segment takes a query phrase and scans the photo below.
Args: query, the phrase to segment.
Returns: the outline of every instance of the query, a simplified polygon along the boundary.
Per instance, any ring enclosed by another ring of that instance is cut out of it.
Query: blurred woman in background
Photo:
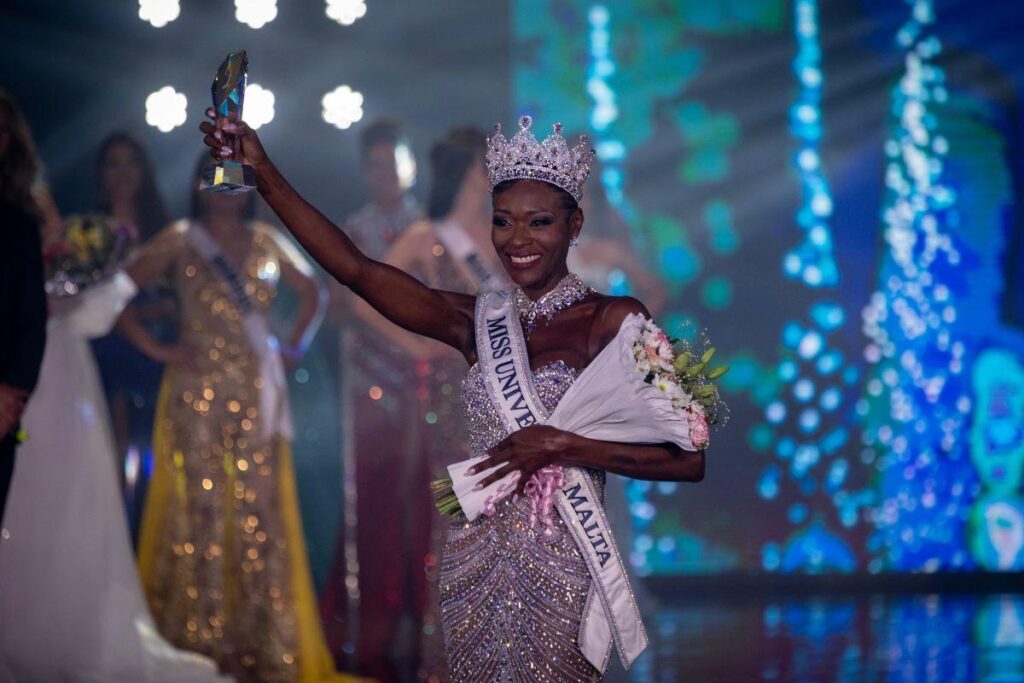
[[[160,364],[147,357],[115,332],[94,341],[93,345],[109,406],[115,442],[116,463],[122,476],[127,458],[134,472],[149,450],[155,405],[162,369]],[[100,145],[96,160],[97,196],[95,208],[98,213],[109,216],[126,229],[134,248],[152,238],[168,221],[165,205],[158,188],[152,162],[140,142],[126,132],[114,132],[106,137]],[[172,320],[175,308],[173,294],[164,282],[154,282],[141,291],[134,302],[139,317],[154,335],[168,342],[173,335]]]
[[[238,680],[264,683],[338,681],[320,626],[299,515],[290,451],[292,428],[282,356],[293,359],[300,356],[319,323],[321,296],[309,264],[271,226],[251,220],[254,195],[236,196],[198,191],[198,181],[206,162],[200,161],[193,179],[193,216],[168,227],[142,249],[135,263],[141,287],[161,276],[170,278],[182,311],[178,343],[166,344],[153,337],[130,307],[119,328],[147,356],[167,365],[158,403],[154,433],[154,465],[139,542],[140,568],[149,601],[161,633],[176,645],[209,655]],[[268,330],[267,311],[282,281],[299,296],[294,328],[282,350]]]

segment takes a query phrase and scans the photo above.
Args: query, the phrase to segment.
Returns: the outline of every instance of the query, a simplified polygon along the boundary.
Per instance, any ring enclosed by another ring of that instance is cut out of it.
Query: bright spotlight
[[[255,83],[251,83],[246,86],[244,97],[243,119],[251,128],[256,129],[273,120],[275,112],[274,108],[275,98],[272,92]]]
[[[146,97],[146,122],[162,132],[166,133],[185,123],[187,116],[187,99],[185,95],[177,92],[170,86],[166,86]]]
[[[362,118],[363,114],[362,106],[363,102],[363,95],[346,85],[342,85],[325,95],[322,100],[322,116],[324,120],[340,129],[346,129]]]
[[[277,14],[277,5],[276,0],[235,0],[235,5],[236,9],[235,16],[238,21],[247,25],[254,29],[259,29],[276,18]]]
[[[179,17],[180,13],[180,9],[179,0],[139,0],[139,18],[157,28],[161,28]]]
[[[326,15],[330,18],[342,25],[351,25],[366,14],[367,8],[365,0],[327,0],[326,5]]]
[[[408,145],[403,142],[401,142],[395,146],[395,158],[396,168],[399,179],[400,185],[404,190],[408,190],[415,184],[417,169],[415,159]]]

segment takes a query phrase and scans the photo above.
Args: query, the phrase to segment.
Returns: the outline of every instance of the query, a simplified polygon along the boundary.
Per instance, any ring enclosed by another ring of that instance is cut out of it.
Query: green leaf
[[[686,370],[685,375],[687,377],[693,377],[701,373],[706,367],[706,363],[700,362]]]
[[[725,365],[716,368],[712,370],[706,375],[709,380],[713,380],[723,376],[729,371],[729,365]]]
[[[675,359],[673,366],[676,372],[683,372],[689,364],[692,357],[689,352],[684,352]]]

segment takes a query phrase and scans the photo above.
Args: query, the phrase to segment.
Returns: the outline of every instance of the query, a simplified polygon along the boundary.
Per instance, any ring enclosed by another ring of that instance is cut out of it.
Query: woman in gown
[[[462,384],[472,451],[489,455],[477,471],[497,466],[484,485],[519,471],[518,495],[532,474],[553,463],[588,469],[598,483],[606,470],[637,478],[699,481],[703,476],[704,452],[686,452],[671,444],[639,445],[596,441],[540,424],[508,433],[494,398],[486,394],[477,356],[476,297],[432,289],[400,270],[366,258],[346,236],[295,191],[269,159],[253,130],[244,124],[221,119],[201,124],[204,140],[218,159],[234,154],[229,141],[237,143],[241,160],[253,166],[259,191],[288,228],[326,270],[391,321],[412,332],[446,343],[460,352],[471,367]],[[577,642],[590,587],[588,564],[557,516],[551,537],[529,523],[529,500],[523,495],[471,523],[456,521],[450,530],[441,569],[442,621],[452,676],[455,681],[582,681],[599,679],[602,673],[584,656]],[[488,150],[489,183],[492,187],[492,244],[515,287],[513,296],[520,315],[527,321],[526,356],[544,406],[554,406],[575,378],[615,336],[627,315],[647,312],[638,300],[597,294],[568,272],[566,261],[570,243],[584,225],[578,199],[590,164],[587,154],[562,148],[556,157],[549,157],[529,132],[530,120],[523,118],[520,147],[510,144]],[[381,500],[380,505],[402,505],[397,500]],[[573,168],[552,167],[569,162]]]
[[[144,599],[132,552],[113,455],[114,448],[106,406],[89,340],[107,333],[136,289],[133,280],[122,271],[106,282],[90,287],[74,298],[52,301],[40,381],[22,421],[28,439],[21,447],[0,545],[0,658],[16,681],[55,683],[197,683],[221,680],[213,660],[172,647],[158,635]]]
[[[285,353],[294,356],[304,348],[318,321],[321,294],[307,263],[272,227],[248,220],[254,198],[197,191],[202,161],[194,176],[193,218],[172,224],[141,251],[133,266],[141,273],[140,286],[162,275],[170,279],[180,300],[181,323],[177,345],[162,345],[127,311],[119,328],[147,355],[167,365],[159,399],[154,430],[154,463],[139,544],[139,562],[145,589],[160,632],[175,645],[206,654],[240,682],[281,683],[349,680],[336,674],[322,635],[301,527],[289,443],[292,432],[285,374],[276,341],[267,330],[267,310],[281,281],[295,291],[300,302]]]
[[[149,452],[156,398],[163,367],[140,352],[115,332],[93,341],[92,345],[107,398],[116,447],[116,460],[120,470],[129,454],[137,463]],[[150,239],[168,223],[167,212],[158,188],[152,162],[141,142],[126,132],[113,132],[101,142],[96,160],[97,192],[95,207],[97,212],[111,217],[129,233],[132,250]],[[174,312],[174,298],[161,283],[152,283],[135,298],[134,304],[143,320],[162,327],[152,329],[157,336],[167,339],[170,325],[165,322]],[[132,527],[138,524],[133,513]]]

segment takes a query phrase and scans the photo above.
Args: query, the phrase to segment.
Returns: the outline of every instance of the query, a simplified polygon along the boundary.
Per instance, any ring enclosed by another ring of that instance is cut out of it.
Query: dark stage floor
[[[678,599],[645,609],[651,646],[629,673],[614,669],[607,680],[617,683],[725,683],[755,681],[787,683],[951,683],[975,681],[987,683],[1024,683],[1024,585],[1020,593],[984,594],[859,595],[848,597],[712,598]]]

